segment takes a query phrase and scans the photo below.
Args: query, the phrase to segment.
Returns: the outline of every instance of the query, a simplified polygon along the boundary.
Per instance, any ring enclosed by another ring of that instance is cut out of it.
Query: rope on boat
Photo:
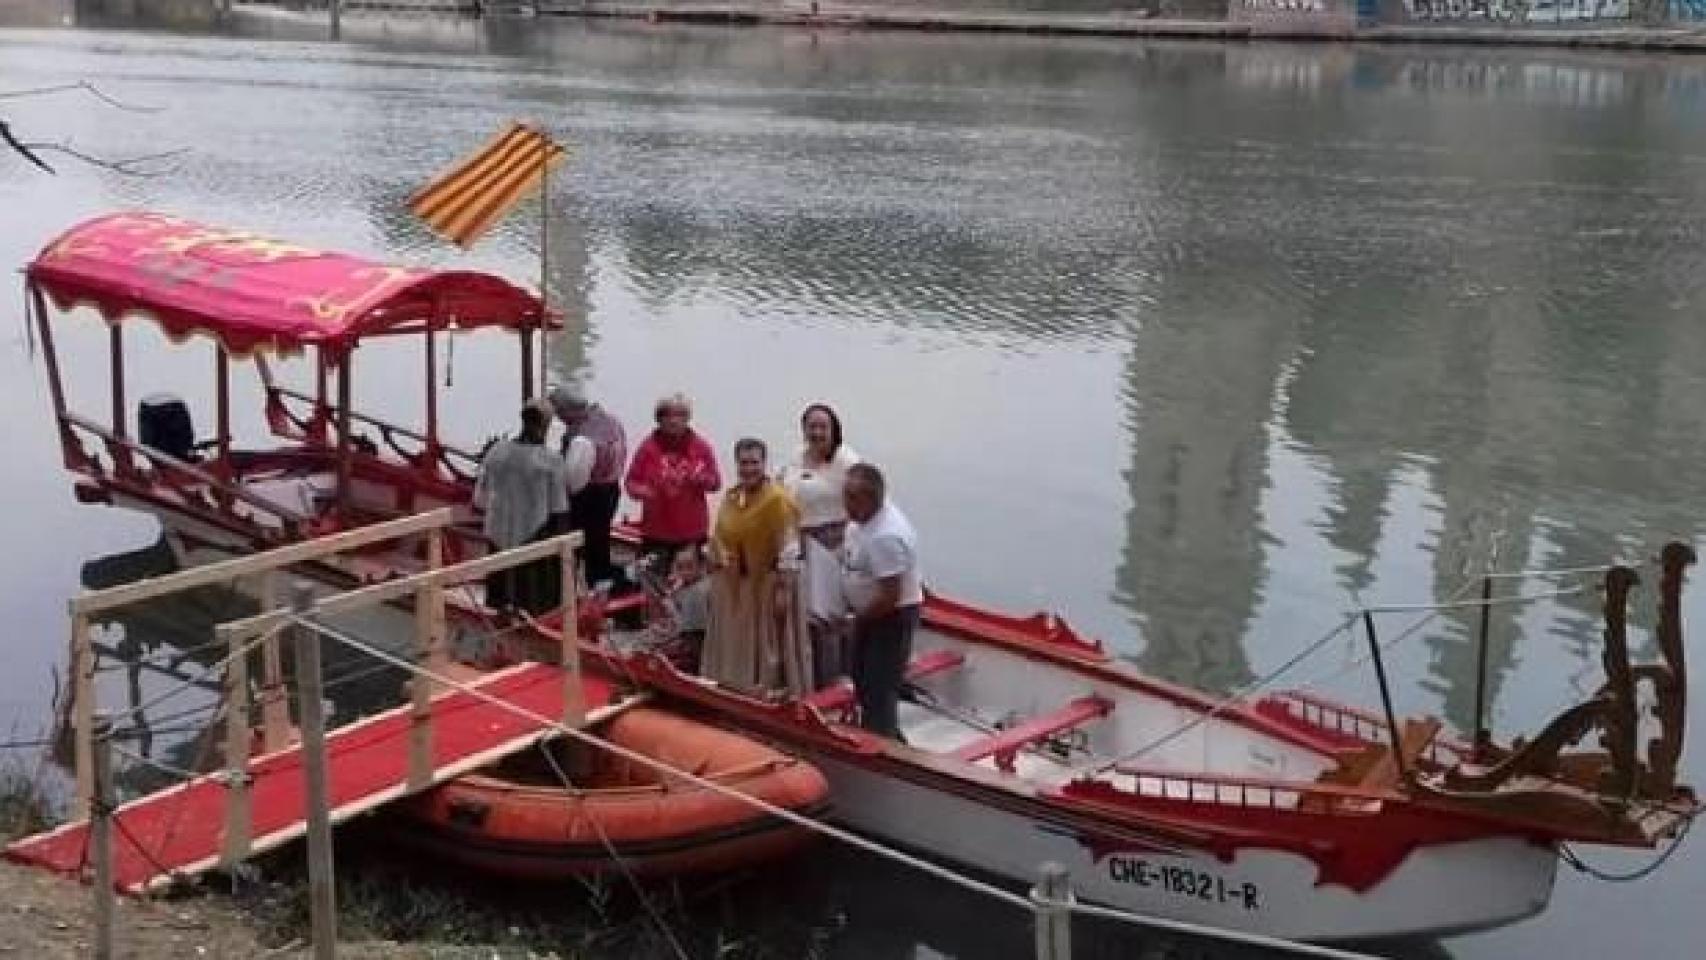
[[[622,855],[610,839],[599,817],[588,817],[606,851],[627,880],[642,905],[680,960],[691,960],[690,956],[656,907]],[[567,790],[578,792],[577,788],[550,752],[548,741],[539,738],[535,744],[550,768]]]
[[[470,696],[567,737],[607,751],[629,761],[748,806],[795,825],[1034,914],[1037,906],[1032,898],[962,874],[849,831],[752,796],[608,740],[590,731],[566,724],[510,702],[454,678],[427,669],[309,617],[294,613],[287,620],[397,667]],[[1331,960],[1378,960],[1370,955],[1299,943],[1289,940],[1166,919],[1109,908],[1073,903],[1064,907],[1078,913],[1155,929],[1236,942]]]
[[[1310,690],[1337,679],[1363,666],[1372,659],[1372,654],[1365,650],[1344,664],[1327,673],[1299,684],[1297,689]],[[1443,611],[1437,608],[1428,610],[1425,615],[1413,622],[1388,640],[1378,641],[1379,648],[1383,651],[1389,650],[1436,620]],[[1476,584],[1476,579],[1467,579],[1444,602],[1454,602],[1469,592]]]
[[[1241,704],[1357,623],[1361,614],[1351,613],[1339,625],[1305,647],[1278,667],[1216,703],[1210,710],[1201,713],[1184,724],[1133,751],[1117,757],[1076,768],[1072,771],[1074,778],[1092,777],[1114,767],[1136,760],[1170,743],[1216,718],[1226,710]]]
[[[1503,572],[1489,571],[1478,576],[1487,579],[1499,580],[1538,579],[1593,574],[1605,574],[1614,564],[1601,564],[1599,565],[1565,568],[1533,569]]]
[[[1634,871],[1620,874],[1608,872],[1587,863],[1566,843],[1559,846],[1559,858],[1578,871],[1603,882],[1612,883],[1623,883],[1639,881],[1658,871],[1681,848],[1698,811],[1685,817],[1675,838],[1665,850],[1649,863]]]
[[[1437,618],[1442,611],[1457,603],[1477,582],[1478,578],[1467,579],[1444,602],[1410,608],[1364,607],[1348,612],[1339,624],[1274,669],[1220,700],[1210,709],[1170,732],[1128,754],[1073,770],[1076,777],[1094,776],[1114,767],[1140,758],[1213,720],[1230,708],[1240,705],[1269,686],[1357,623],[1365,612],[1403,612],[1407,609],[1427,613],[1388,640],[1378,642],[1382,650],[1389,649],[1411,636]],[[1299,689],[1310,689],[1360,668],[1371,656],[1365,652],[1347,664],[1329,673],[1299,685]]]
[[[1559,590],[1532,594],[1524,594],[1506,597],[1459,599],[1430,603],[1406,604],[1386,604],[1363,606],[1354,616],[1360,616],[1363,612],[1378,614],[1392,613],[1442,611],[1454,609],[1509,605],[1516,605],[1581,595],[1588,590],[1584,587],[1573,587]]]

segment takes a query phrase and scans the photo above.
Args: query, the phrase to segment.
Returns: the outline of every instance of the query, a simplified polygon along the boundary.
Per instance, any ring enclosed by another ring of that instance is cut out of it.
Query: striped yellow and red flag
[[[563,162],[568,152],[542,132],[523,123],[514,122],[477,152],[469,156],[412,195],[407,203],[412,211],[438,234],[467,249],[544,178],[547,171]]]

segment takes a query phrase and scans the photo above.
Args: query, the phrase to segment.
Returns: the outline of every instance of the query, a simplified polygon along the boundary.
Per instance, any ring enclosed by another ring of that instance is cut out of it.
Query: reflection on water
[[[1588,57],[1537,52],[1151,44],[761,30],[698,30],[507,21],[486,24],[355,26],[345,46],[106,33],[0,33],[0,90],[88,79],[164,113],[116,114],[83,100],[7,100],[13,126],[114,156],[186,145],[193,153],[170,177],[128,180],[74,167],[52,180],[0,166],[0,264],[15,266],[68,222],[114,205],[152,206],[366,252],[536,276],[537,210],[524,208],[469,256],[448,251],[403,213],[403,197],[510,116],[541,118],[577,148],[553,205],[550,290],[574,322],[552,360],[639,428],[659,392],[689,389],[705,431],[722,443],[749,432],[787,443],[800,405],[827,396],[844,410],[855,446],[889,468],[942,588],[1019,609],[1049,602],[1154,673],[1220,691],[1268,672],[1356,603],[1447,598],[1494,552],[1503,569],[1644,559],[1665,538],[1698,539],[1706,344],[1698,254],[1706,199],[1705,65],[1687,59]],[[59,663],[64,599],[86,558],[130,551],[156,536],[147,523],[67,497],[35,364],[20,341],[1,358],[0,390],[19,427],[4,492],[31,509],[7,512],[9,539],[30,549],[4,559],[7,619],[30,627],[17,656]],[[1699,928],[1680,910],[1706,863],[1684,851],[1667,883],[1609,890],[1565,878],[1545,920],[1448,947],[1463,958],[1629,948],[1627,937],[1672,956]],[[1502,733],[1527,729],[1596,681],[1598,615],[1591,591],[1494,613],[1489,648],[1492,719]],[[847,956],[1022,955],[1024,937],[975,904],[936,914],[943,890],[849,867],[812,910],[896,911],[856,926]],[[1477,616],[1453,611],[1392,652],[1401,706],[1471,725]],[[505,353],[472,339],[457,346],[444,418],[459,439],[479,439],[513,419]],[[361,384],[361,404],[409,420],[420,416],[411,366]],[[133,388],[192,389],[203,359],[171,360],[140,348]],[[46,706],[36,676],[0,681],[5,712],[33,718]],[[104,410],[98,337],[75,385]],[[1336,644],[1300,675],[1340,673],[1355,651]],[[1369,702],[1356,674],[1330,689]],[[177,625],[174,611],[125,636]],[[1685,613],[1706,624],[1698,590]],[[1682,919],[1635,923],[1669,907]],[[237,425],[258,438],[256,410]]]

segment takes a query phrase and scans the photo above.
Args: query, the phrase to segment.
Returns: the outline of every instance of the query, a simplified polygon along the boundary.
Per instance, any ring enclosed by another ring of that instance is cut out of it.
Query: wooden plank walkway
[[[216,772],[123,805],[115,812],[113,885],[123,892],[136,893],[167,884],[174,875],[193,875],[219,866],[223,841],[226,788],[222,774]],[[411,710],[406,705],[331,731],[327,736],[328,786],[334,824],[405,795]],[[458,689],[437,697],[430,706],[433,735],[432,783],[444,782],[532,746],[545,726]],[[305,833],[304,775],[299,749],[293,747],[253,759],[249,764],[253,816],[251,853],[265,852]],[[545,717],[561,717],[564,709],[564,676],[559,666],[526,663],[470,681],[467,686]],[[65,873],[80,874],[87,858],[89,822],[78,821],[14,843],[3,850],[8,859]],[[608,682],[582,675],[588,724],[621,709]]]

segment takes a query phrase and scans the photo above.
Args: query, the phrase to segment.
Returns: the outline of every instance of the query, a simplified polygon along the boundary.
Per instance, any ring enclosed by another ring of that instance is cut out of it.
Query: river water
[[[1154,673],[1224,692],[1268,673],[1359,603],[1445,600],[1491,552],[1505,570],[1645,560],[1665,539],[1699,541],[1706,402],[1706,270],[1700,269],[1706,190],[1706,62],[1524,51],[1144,43],[513,22],[356,30],[347,44],[86,31],[0,31],[0,92],[89,80],[142,112],[74,93],[0,100],[15,131],[108,158],[183,149],[157,176],[128,177],[56,156],[55,178],[0,157],[0,266],[12,271],[65,225],[116,206],[155,208],[387,257],[537,277],[537,209],[523,208],[469,255],[439,244],[403,211],[408,192],[512,117],[538,119],[575,145],[552,196],[552,297],[578,319],[551,358],[639,430],[656,395],[685,389],[719,448],[748,433],[787,445],[800,406],[823,397],[842,409],[853,445],[888,469],[939,588],[1009,608],[1053,607]],[[64,653],[64,600],[81,581],[155,538],[150,520],[73,502],[58,461],[43,379],[14,298],[1,323],[0,392],[8,417],[0,618],[12,626],[0,719],[25,736],[41,726]],[[1456,958],[1689,954],[1706,865],[1696,847],[1648,883],[1607,886],[1565,871],[1548,914],[1516,927],[1423,949]],[[1024,926],[887,868],[844,862],[816,908],[849,916],[835,956],[1027,956]],[[1597,609],[1580,594],[1499,610],[1493,619],[1491,689],[1496,729],[1526,731],[1597,683]],[[1399,707],[1471,723],[1474,615],[1451,613],[1398,646],[1391,660]],[[459,343],[446,396],[450,432],[470,441],[508,427],[515,405],[505,344]],[[163,388],[210,400],[207,353],[135,333],[130,397]],[[72,317],[62,325],[75,405],[105,411],[107,381],[98,325]],[[366,360],[361,403],[414,421],[422,403],[412,356]],[[1343,640],[1286,676],[1366,704],[1374,701]],[[1577,588],[1568,577],[1524,584],[1529,594]],[[240,411],[239,430],[259,435],[258,406]],[[1127,956],[1181,955],[1132,944]],[[1700,591],[1685,612],[1706,624]],[[1685,758],[1700,776],[1699,736]],[[1600,855],[1621,870],[1645,860]]]

